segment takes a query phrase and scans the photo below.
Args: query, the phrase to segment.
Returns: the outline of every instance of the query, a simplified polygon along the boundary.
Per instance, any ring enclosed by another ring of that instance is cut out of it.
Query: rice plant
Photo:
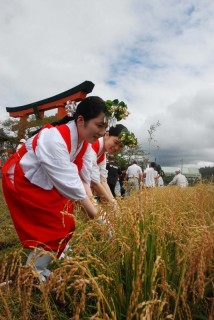
[[[213,265],[214,233],[213,215],[214,211],[214,186],[199,184],[197,186],[184,189],[169,187],[142,190],[126,198],[117,200],[118,205],[116,209],[103,204],[106,215],[105,219],[107,223],[101,225],[96,222],[85,219],[80,209],[76,205],[75,214],[77,228],[70,242],[72,250],[62,261],[55,259],[51,266],[52,274],[50,278],[46,283],[40,282],[32,266],[25,266],[26,250],[17,247],[10,253],[5,253],[1,260],[0,273],[0,319],[116,319],[140,319],[144,320],[175,319],[213,319],[214,312]]]

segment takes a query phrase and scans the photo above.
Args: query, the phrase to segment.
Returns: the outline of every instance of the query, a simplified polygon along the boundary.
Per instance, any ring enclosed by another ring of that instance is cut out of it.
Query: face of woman
[[[86,122],[82,116],[79,116],[77,120],[77,125],[79,137],[80,140],[84,140],[90,143],[94,143],[97,139],[101,137],[105,134],[107,126],[107,123],[104,121],[105,119],[104,113],[102,113],[95,118],[94,118]]]
[[[118,152],[120,152],[123,147],[122,143],[121,142],[118,138],[119,137],[113,136],[109,136],[109,135],[108,131],[105,135],[104,142],[104,147],[105,151],[109,153],[110,154],[114,154]]]

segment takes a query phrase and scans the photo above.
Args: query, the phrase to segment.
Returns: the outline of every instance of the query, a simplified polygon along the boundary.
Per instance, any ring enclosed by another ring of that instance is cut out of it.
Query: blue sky
[[[117,98],[126,102],[131,113],[130,117],[122,123],[135,133],[145,150],[148,150],[148,128],[158,121],[162,124],[157,129],[154,137],[157,142],[151,149],[151,161],[155,158],[163,166],[179,166],[182,159],[184,165],[200,167],[206,165],[214,165],[213,123],[214,115],[214,39],[214,3],[209,0],[105,0],[62,0],[12,0],[8,1],[0,0],[1,9],[0,14],[0,120],[6,119],[8,115],[4,108],[26,104],[49,97],[69,89],[86,80],[96,83],[92,94],[101,96],[104,100]]]

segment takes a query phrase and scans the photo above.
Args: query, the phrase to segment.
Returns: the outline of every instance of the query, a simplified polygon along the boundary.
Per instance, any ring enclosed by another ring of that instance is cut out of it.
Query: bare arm
[[[177,181],[176,175],[173,179],[168,185],[175,185]]]
[[[113,198],[114,198],[111,191],[107,182],[101,180],[101,183],[102,185],[105,189],[109,196],[110,200],[111,202]]]
[[[96,183],[92,182],[92,184],[93,188],[97,195],[101,197],[103,200],[103,198],[108,201],[112,201],[113,197],[110,190],[110,194],[107,188],[106,189],[106,184],[108,183],[101,182],[103,183],[99,182],[101,183]]]
[[[82,181],[85,189],[86,191],[87,196],[90,198],[94,197],[93,196],[93,195],[92,191],[90,187],[86,182]]]
[[[94,219],[96,216],[98,212],[98,211],[92,203],[89,198],[86,198],[80,201],[80,202],[86,211],[90,219]]]

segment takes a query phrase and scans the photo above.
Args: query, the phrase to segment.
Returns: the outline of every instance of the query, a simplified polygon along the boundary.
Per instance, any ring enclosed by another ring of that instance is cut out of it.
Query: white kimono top
[[[79,175],[77,166],[73,162],[80,151],[82,147],[83,143],[77,147],[78,139],[78,135],[76,125],[74,121],[71,121],[66,124],[70,130],[71,146],[71,152],[69,153],[66,143],[59,131],[55,127],[45,128],[39,133],[39,135],[35,152],[32,147],[32,141],[34,137],[27,140],[26,145],[25,143],[28,152],[22,157],[20,164],[26,178],[32,183],[46,190],[50,190],[54,187],[65,197],[69,199],[80,200],[84,199],[87,197],[81,178],[88,184],[90,184],[90,179],[92,166],[91,151],[91,146],[89,143],[83,158],[83,165]]]
[[[107,183],[108,171],[106,168],[106,155],[103,149],[104,149],[104,137],[100,137],[96,142],[92,144],[92,171],[91,180],[95,183],[100,183],[101,180]]]

